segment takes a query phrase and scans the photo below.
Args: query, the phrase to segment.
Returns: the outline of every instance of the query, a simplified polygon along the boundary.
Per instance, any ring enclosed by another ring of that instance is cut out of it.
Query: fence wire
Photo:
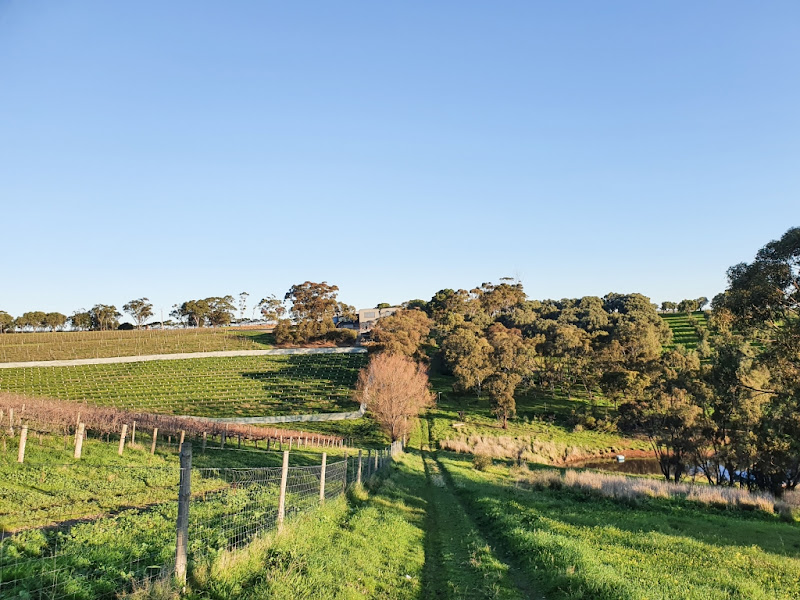
[[[0,487],[0,507],[12,507],[5,512],[0,508],[0,598],[41,599],[112,598],[147,584],[151,580],[167,578],[175,571],[178,489],[181,471],[177,466],[157,467],[110,467],[75,465],[21,465]],[[212,560],[220,552],[246,545],[259,534],[277,528],[282,467],[257,468],[191,468],[191,498],[189,506],[188,559],[190,564]],[[285,520],[318,507],[321,501],[322,465],[288,467],[285,500]],[[335,457],[325,467],[324,500],[332,500],[344,493],[348,484],[356,482],[357,458],[351,454],[348,461]],[[374,473],[374,462],[364,454],[362,479]]]
[[[20,508],[0,512],[0,598],[43,598],[52,599],[114,597],[118,592],[169,572],[175,551],[175,526],[178,473],[175,467],[116,467],[112,470],[73,465],[21,467],[0,490],[0,505]]]

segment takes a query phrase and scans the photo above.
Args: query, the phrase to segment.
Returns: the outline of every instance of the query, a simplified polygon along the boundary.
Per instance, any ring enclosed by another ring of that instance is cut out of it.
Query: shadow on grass
[[[458,487],[472,504],[489,501],[523,505],[548,518],[581,528],[610,527],[638,534],[657,533],[668,536],[689,537],[712,546],[745,548],[756,546],[769,553],[795,558],[800,557],[800,525],[781,522],[777,516],[760,512],[715,508],[680,499],[644,498],[625,500],[603,497],[593,492],[571,488],[536,490],[517,489],[511,486],[510,481],[480,482],[466,478],[456,470],[449,470],[452,478],[460,484],[469,481],[466,487]],[[472,469],[470,459],[464,455],[440,452],[440,457],[462,469]]]

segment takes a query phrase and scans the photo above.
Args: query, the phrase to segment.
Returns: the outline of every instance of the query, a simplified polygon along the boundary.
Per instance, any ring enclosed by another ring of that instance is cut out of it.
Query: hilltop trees
[[[91,320],[92,329],[102,331],[118,328],[118,319],[121,315],[113,305],[96,304],[89,312]]]
[[[662,312],[676,312],[677,308],[677,303],[670,301],[666,301],[662,302],[661,307]]]
[[[231,323],[236,309],[234,305],[234,298],[229,295],[221,297],[211,297],[199,300],[190,300],[174,306],[170,315],[191,326],[202,327],[207,323],[215,327],[227,325]]]
[[[90,330],[92,326],[92,319],[89,311],[81,310],[71,314],[68,320],[72,328],[83,331]]]
[[[57,312],[51,312],[47,313],[42,321],[43,326],[51,331],[55,331],[60,328],[64,327],[67,322],[67,317],[61,313]]]
[[[138,329],[151,317],[153,316],[153,305],[150,303],[148,298],[141,298],[139,299],[131,300],[123,306],[123,310],[132,317]]]
[[[422,358],[420,348],[422,343],[429,334],[431,329],[431,321],[425,313],[419,310],[413,310],[401,309],[390,315],[379,319],[373,329],[372,336],[376,348],[380,351],[412,357]]]
[[[332,319],[340,308],[337,298],[338,287],[324,282],[318,283],[307,281],[301,284],[294,284],[286,294],[284,300],[291,301],[291,312],[296,325],[293,335],[294,341],[305,343],[322,337],[327,333],[336,329]]]
[[[368,365],[359,374],[355,397],[367,407],[381,427],[393,441],[406,439],[421,411],[433,403],[433,396],[429,389],[429,383],[426,370],[422,365],[405,356],[386,353],[380,353],[373,356]]]
[[[5,311],[0,311],[0,333],[5,333],[9,331],[12,327],[14,322],[14,318],[10,314]]]
[[[276,322],[280,320],[286,312],[286,309],[283,301],[279,299],[273,294],[268,297],[261,299],[257,305],[264,319],[269,322]]]

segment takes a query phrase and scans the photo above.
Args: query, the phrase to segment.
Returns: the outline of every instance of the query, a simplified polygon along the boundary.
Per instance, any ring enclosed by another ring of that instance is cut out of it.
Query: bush
[[[483,455],[475,455],[472,461],[473,468],[479,471],[484,471],[493,464],[492,460],[489,456]]]
[[[357,338],[357,332],[351,329],[335,329],[327,332],[325,335],[325,339],[340,345],[350,345],[354,344]]]
[[[273,333],[277,344],[286,344],[295,342],[291,323],[288,319],[283,319],[278,321]]]

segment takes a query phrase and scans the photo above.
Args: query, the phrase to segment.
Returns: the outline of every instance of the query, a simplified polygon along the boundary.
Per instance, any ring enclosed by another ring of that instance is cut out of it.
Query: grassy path
[[[540,598],[532,593],[532,588],[519,569],[509,563],[506,556],[490,545],[454,492],[434,453],[422,449],[421,456],[427,481],[427,516],[426,559],[424,579],[429,598],[466,599],[494,598],[502,600],[510,600]],[[428,429],[428,438],[432,443],[431,434]],[[427,429],[427,423],[422,424]]]

